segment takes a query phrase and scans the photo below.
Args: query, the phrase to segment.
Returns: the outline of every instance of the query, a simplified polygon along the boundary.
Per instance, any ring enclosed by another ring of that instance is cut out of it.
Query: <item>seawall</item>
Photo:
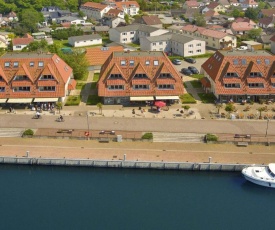
[[[9,164],[32,165],[59,166],[72,166],[93,167],[116,168],[122,168],[145,169],[150,169],[173,170],[180,170],[203,171],[240,171],[248,165],[244,164],[233,164],[211,163],[206,163],[184,162],[154,162],[138,161],[116,160],[103,160],[81,159],[68,159],[46,158],[39,158],[17,157],[0,157],[0,164]]]

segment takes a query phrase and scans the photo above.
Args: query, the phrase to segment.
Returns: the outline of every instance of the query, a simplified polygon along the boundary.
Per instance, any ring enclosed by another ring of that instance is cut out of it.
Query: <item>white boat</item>
[[[247,180],[251,182],[262,186],[275,188],[275,163],[272,163],[266,166],[249,166],[243,169],[242,172],[243,175],[246,179]]]

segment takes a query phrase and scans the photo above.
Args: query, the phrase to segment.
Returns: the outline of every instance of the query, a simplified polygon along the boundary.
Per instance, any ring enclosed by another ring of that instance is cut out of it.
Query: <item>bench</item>
[[[248,146],[248,142],[239,142],[238,141],[237,146],[242,147],[247,147]]]
[[[251,135],[245,135],[247,134],[244,135],[240,134],[236,134],[235,133],[234,138],[243,138],[250,139],[251,137]]]
[[[102,143],[109,143],[109,138],[99,138],[99,142]]]
[[[98,133],[100,134],[108,134],[115,135],[115,131],[105,131],[103,130]]]
[[[64,130],[58,130],[57,133],[66,133],[70,134],[75,130],[71,129],[73,130],[62,129]]]

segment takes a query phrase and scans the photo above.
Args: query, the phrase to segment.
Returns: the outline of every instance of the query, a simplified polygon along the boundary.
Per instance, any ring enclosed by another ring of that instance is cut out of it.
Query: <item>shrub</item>
[[[144,135],[143,133],[142,139],[153,139],[153,134],[151,133],[145,133]]]
[[[203,104],[204,103],[215,103],[213,102],[217,99],[216,98],[213,93],[198,93],[198,95],[200,98]]]
[[[97,95],[89,95],[88,99],[86,104],[89,105],[97,105],[100,101],[101,103],[101,98]]]
[[[228,103],[225,108],[225,111],[229,112],[229,113],[234,111],[235,110],[235,106],[231,103]]]
[[[34,134],[34,133],[32,129],[28,129],[24,131],[23,134],[24,135],[28,135],[33,136]]]
[[[192,94],[186,93],[188,94],[184,94],[180,96],[181,102],[183,104],[196,104],[196,100],[193,98]]]
[[[67,100],[65,104],[65,106],[74,106],[79,105],[81,98],[79,95],[77,96],[68,96]]]
[[[185,110],[189,110],[190,108],[190,106],[189,105],[185,105],[181,107],[185,109]]]
[[[207,135],[206,133],[206,140],[209,141],[218,141],[218,137],[214,134],[212,134],[208,133]]]

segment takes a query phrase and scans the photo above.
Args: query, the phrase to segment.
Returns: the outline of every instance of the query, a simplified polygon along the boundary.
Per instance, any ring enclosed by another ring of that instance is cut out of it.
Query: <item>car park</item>
[[[185,75],[189,76],[193,74],[188,68],[182,68],[180,72],[184,74]]]
[[[177,65],[181,65],[181,60],[177,59],[173,59],[172,62],[173,64]]]
[[[186,58],[185,61],[193,64],[197,62],[196,61],[194,58]]]
[[[189,66],[188,69],[194,74],[199,74],[199,72],[197,68],[193,66]]]

